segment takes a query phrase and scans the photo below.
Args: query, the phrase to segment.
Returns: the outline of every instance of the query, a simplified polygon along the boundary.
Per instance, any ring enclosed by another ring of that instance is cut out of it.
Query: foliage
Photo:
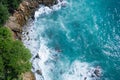
[[[17,40],[13,40],[12,38],[12,34],[8,28],[2,27],[0,29],[0,80],[11,80],[18,79],[18,77],[20,74],[30,70],[31,66],[30,62],[29,61],[31,56],[29,50],[22,44],[23,43]]]
[[[29,50],[24,47],[26,46],[22,46],[24,45],[19,41],[15,41],[13,44],[12,50],[10,55],[10,59],[9,66],[10,66],[16,70],[14,71],[19,73],[17,74],[20,74],[25,71],[27,70],[28,72],[30,69],[31,64],[29,63],[28,58],[29,60],[31,56]],[[16,65],[17,65],[17,66],[16,67]]]
[[[19,3],[18,4],[18,0],[7,0],[7,4],[6,4],[8,8],[8,11],[11,13],[13,13],[16,8],[17,8]]]
[[[19,4],[22,0],[0,0],[0,80],[19,80],[19,76],[20,74],[30,70],[31,66],[30,62],[29,61],[31,56],[29,50],[22,44],[23,43],[17,40],[13,40],[11,31],[7,28],[6,27],[2,27],[5,23],[9,16],[9,15],[13,13],[16,8],[17,10],[17,8]]]
[[[9,15],[7,7],[0,3],[0,25],[3,25],[8,18]]]
[[[13,14],[14,10],[16,10],[18,6],[22,0],[0,0],[0,25],[3,25],[8,18],[9,16],[9,14]]]
[[[12,13],[13,13],[16,8],[17,10],[17,8],[19,4],[22,0],[1,0],[1,3],[6,6],[7,6],[9,12]]]
[[[0,76],[1,80],[4,79],[4,68],[3,61],[1,55],[0,56]]]

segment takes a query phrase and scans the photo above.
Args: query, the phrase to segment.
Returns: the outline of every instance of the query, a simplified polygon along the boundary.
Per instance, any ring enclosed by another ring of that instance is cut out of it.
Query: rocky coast
[[[21,36],[22,30],[23,24],[24,26],[27,22],[29,18],[33,18],[34,20],[34,12],[36,11],[40,4],[47,6],[51,7],[50,6],[57,3],[57,0],[23,0],[20,4],[17,10],[14,11],[13,15],[11,15],[5,25],[5,26],[9,27],[14,34],[15,35],[13,35],[15,39],[17,39],[21,40]]]
[[[52,6],[52,5],[57,3],[57,0],[23,0],[19,5],[19,6],[16,11],[15,9],[14,12],[9,18],[6,22],[4,26],[8,27],[12,31],[14,39],[16,39],[21,40],[22,36],[22,34],[23,26],[27,24],[27,23],[30,18],[34,20],[34,14],[37,9],[38,9],[40,4],[44,5],[49,7]],[[34,74],[31,72],[25,72],[27,73],[23,73],[21,76],[22,80],[35,80]]]

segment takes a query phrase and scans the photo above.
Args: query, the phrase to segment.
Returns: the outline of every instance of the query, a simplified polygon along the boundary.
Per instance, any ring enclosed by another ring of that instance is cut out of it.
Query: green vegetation
[[[1,27],[0,30],[0,80],[20,80],[18,79],[20,74],[26,72],[26,71],[30,71],[31,67],[31,63],[29,61],[31,57],[31,55],[28,49],[24,46],[23,46],[22,42],[18,41],[20,40],[15,40],[12,38],[12,34],[10,30],[9,29],[5,27]]]
[[[5,5],[0,4],[0,25],[3,25],[8,18],[9,15],[7,7],[3,6]]]
[[[0,0],[0,80],[20,80],[20,75],[25,72],[30,71],[31,67],[31,63],[29,61],[31,57],[31,55],[28,49],[23,45],[21,41],[17,40],[14,40],[12,34],[12,33],[8,28],[4,27],[2,27],[5,23],[9,16],[13,14],[14,10],[17,9],[17,8],[19,4],[22,0]]]
[[[8,18],[10,14],[13,14],[14,10],[17,9],[17,8],[19,4],[22,0],[0,0],[0,26],[2,26]]]

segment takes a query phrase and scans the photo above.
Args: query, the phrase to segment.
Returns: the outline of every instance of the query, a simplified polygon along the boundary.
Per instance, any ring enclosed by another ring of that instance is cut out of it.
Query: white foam
[[[28,23],[28,25],[24,27],[23,36],[24,36],[22,42],[23,40],[24,45],[29,48],[31,52],[33,57],[32,58],[31,60],[33,68],[32,70],[35,74],[36,80],[53,80],[51,76],[50,76],[52,72],[52,70],[56,67],[54,63],[54,62],[58,62],[60,68],[58,70],[59,74],[60,72],[61,74],[61,70],[65,72],[62,72],[63,73],[58,76],[62,78],[62,80],[84,80],[85,76],[86,77],[88,78],[85,80],[91,80],[91,79],[93,80],[94,79],[90,77],[91,73],[92,72],[88,72],[93,69],[88,63],[78,61],[78,60],[75,61],[70,65],[69,59],[67,62],[58,60],[59,58],[59,56],[54,56],[56,53],[56,51],[51,49],[47,47],[48,39],[43,38],[41,35],[42,31],[43,33],[45,29],[45,26],[44,25],[40,25],[40,26],[34,24],[34,22],[30,23]],[[52,12],[53,11],[55,11],[61,9],[61,5],[62,6],[68,2],[64,1],[61,1],[63,2],[58,1],[58,4],[53,6],[50,8],[45,6],[41,6],[38,11],[35,12],[35,19],[37,19],[40,15],[44,14],[48,14]],[[68,35],[69,31],[67,28],[66,29],[63,23],[61,21],[61,25],[62,27],[66,32]],[[41,75],[36,72],[37,70],[41,71],[42,75]],[[39,58],[34,57],[36,56],[37,54]],[[39,34],[39,38],[38,40],[38,35],[35,34]],[[30,34],[25,34],[28,32]],[[36,29],[37,26],[37,31]]]
[[[77,59],[76,61],[75,61],[71,64],[70,68],[66,69],[69,70],[62,75],[63,79],[64,80],[74,80],[72,79],[77,80],[85,80],[85,77],[88,78],[86,80],[96,80],[97,78],[98,77],[94,77],[94,78],[90,76],[93,74],[94,68],[92,67],[87,63],[78,61]]]
[[[51,63],[49,63],[49,66],[45,64],[48,60],[53,59],[52,56],[49,55],[51,54],[50,51],[52,52],[46,45],[47,42],[46,39],[42,38],[42,37],[41,35],[37,42],[35,39],[36,37],[34,36],[37,36],[33,34],[42,34],[40,33],[44,32],[44,27],[39,27],[38,30],[33,29],[34,26],[31,26],[30,28],[30,24],[28,28],[28,25],[23,28],[25,28],[27,29],[24,29],[23,34],[24,37],[22,39],[23,42],[28,49],[30,49],[30,50],[32,54],[32,58],[31,60],[33,68],[32,70],[35,74],[36,80],[53,80],[48,76],[49,72],[50,70],[51,72],[52,67],[53,67],[55,66]],[[38,70],[42,72],[42,75],[36,73],[37,69]],[[39,58],[34,57],[38,54]],[[29,36],[30,40],[27,39]],[[30,34],[25,34],[25,33],[29,33]],[[31,29],[33,30],[31,33]]]
[[[63,20],[60,20],[60,24],[62,29],[66,32],[66,36],[69,41],[71,41],[72,40],[70,36],[69,37],[70,31],[70,30],[66,28],[66,27],[62,21]]]
[[[47,44],[49,41],[41,36],[40,35],[39,41],[36,42],[35,39],[36,38],[34,34],[40,34],[45,31],[45,26],[40,27],[36,30],[33,28],[36,26],[31,26],[33,27],[27,29],[29,32],[29,34],[24,36],[27,36],[25,37],[29,36],[30,38],[29,42],[26,38],[26,40],[23,40],[24,44],[30,49],[33,55],[33,56],[34,59],[31,60],[32,62],[33,69],[32,70],[35,74],[36,80],[52,80],[54,79],[50,76],[54,73],[51,72],[54,71],[55,67],[56,67],[54,63],[54,62],[58,62],[57,63],[59,66],[57,70],[59,74],[60,79],[57,80],[60,80],[62,77],[62,80],[84,80],[85,76],[86,77],[88,78],[85,80],[95,80],[96,78],[95,79],[90,77],[93,72],[93,67],[92,67],[87,63],[78,61],[78,60],[75,61],[70,65],[69,59],[68,61],[67,59],[64,61],[57,60],[59,61],[56,60],[59,59],[59,56],[54,56],[55,53],[56,55],[56,51],[47,47]],[[41,71],[42,75],[41,75],[36,72],[37,70]],[[39,57],[39,58],[34,58],[36,56],[37,53]],[[31,28],[34,30],[35,31],[31,32]],[[37,49],[35,48],[38,47]],[[62,74],[61,72],[62,69]]]
[[[39,10],[35,12],[35,16],[33,17],[37,18],[41,15],[44,14],[48,14],[52,12],[52,8],[51,10],[50,8],[46,6],[42,6],[38,9]]]
[[[54,5],[51,7],[44,6],[40,6],[40,8],[36,11],[34,16],[36,20],[40,15],[44,15],[52,13],[51,12],[60,10],[63,5],[64,7],[67,3],[67,1],[63,0],[64,1],[60,1],[58,0],[58,4]]]
[[[52,7],[53,11],[56,11],[61,9],[61,7],[63,7],[67,5],[69,3],[67,1],[63,0],[62,2],[58,0],[58,4],[53,6]]]
[[[35,27],[34,25],[33,27],[34,23],[31,19],[30,19],[27,24],[23,27],[22,37],[22,41],[27,48],[30,49],[32,56],[35,56],[37,54],[37,50],[40,48],[38,47],[39,45],[38,46],[39,41],[37,39],[37,35],[36,34],[34,26]]]
[[[43,38],[41,35],[44,31],[46,29],[44,25],[40,25],[40,28],[39,26],[34,24],[35,23],[30,21],[25,27],[24,25],[23,33],[22,33],[23,35],[22,40],[25,45],[29,50],[30,48],[30,50],[32,54],[32,58],[31,60],[33,68],[32,71],[34,72],[36,79],[37,80],[52,80],[49,75],[50,71],[53,69],[54,65],[53,63],[49,63],[50,60],[55,60],[55,59],[54,55],[51,55],[51,51],[53,53],[55,53],[55,51],[51,49],[49,49],[46,45],[48,41],[47,41],[48,39]],[[42,75],[38,74],[37,72],[38,70],[41,71]],[[40,57],[38,58],[34,57],[37,55]],[[37,30],[34,28],[37,27]],[[38,34],[40,35],[36,35],[37,34]],[[29,36],[29,41],[28,39]],[[37,37],[39,36],[39,38]]]
[[[96,16],[93,16],[93,21],[95,26],[94,26],[96,30],[97,32],[99,28],[98,26],[97,21],[97,20]]]
[[[42,76],[44,76],[44,80],[50,80],[52,79],[48,76],[50,69],[54,66],[52,64],[48,66],[48,65],[45,64],[45,61],[46,63],[49,59],[50,58],[49,54],[50,56],[50,51],[48,47],[47,49],[47,46],[45,44],[45,40],[41,41],[41,43],[40,48],[38,54],[40,58],[40,60],[39,61],[35,61],[35,64],[38,64],[39,68],[37,69],[40,69],[42,73]],[[36,76],[36,80],[40,80],[39,77],[41,75],[37,75],[39,76]],[[35,68],[38,66],[34,65]]]

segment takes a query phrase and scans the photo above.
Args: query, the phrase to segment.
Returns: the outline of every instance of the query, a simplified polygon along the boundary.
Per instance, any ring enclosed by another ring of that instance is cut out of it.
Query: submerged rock
[[[40,75],[42,75],[42,72],[39,70],[37,70],[36,73]]]
[[[100,67],[98,66],[97,66],[94,71],[94,74],[98,77],[100,77],[101,73]]]

